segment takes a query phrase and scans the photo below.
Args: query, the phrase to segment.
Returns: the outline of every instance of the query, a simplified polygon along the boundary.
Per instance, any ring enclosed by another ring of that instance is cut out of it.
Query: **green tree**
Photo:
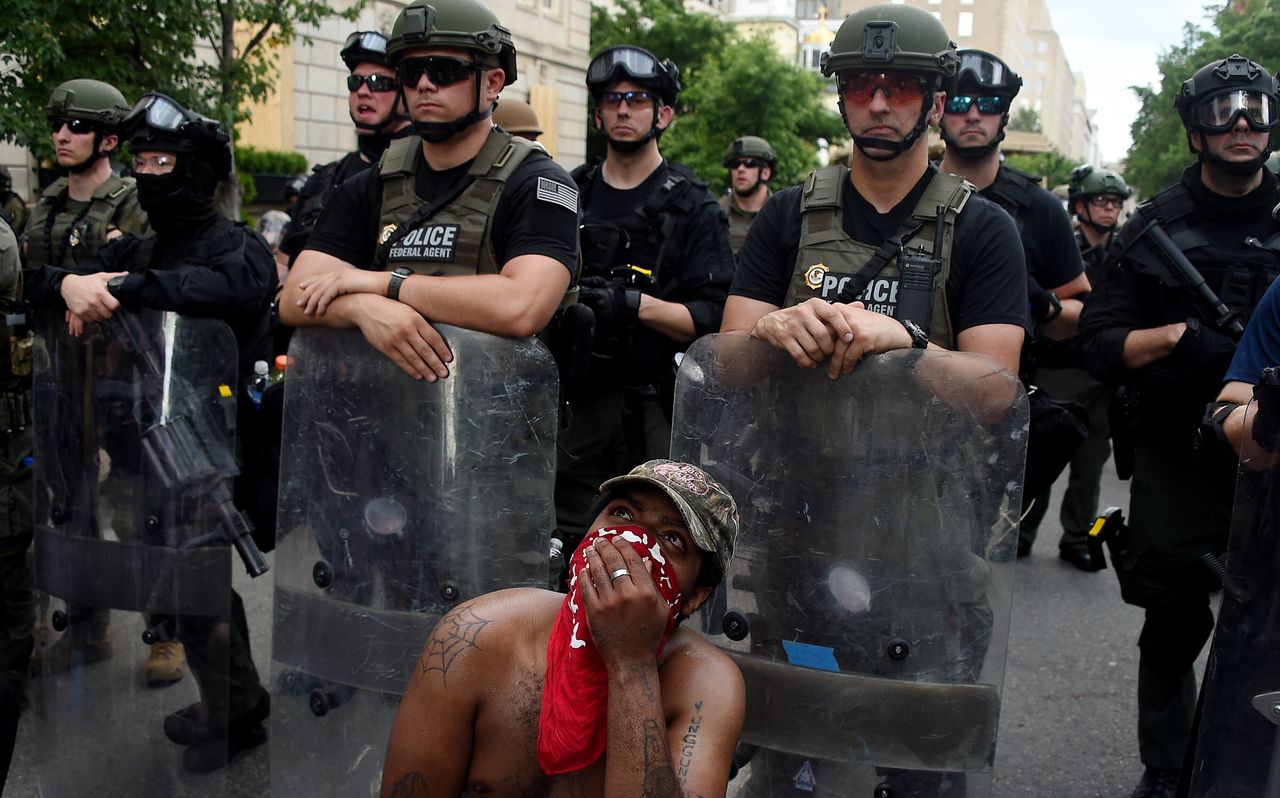
[[[1011,119],[1008,125],[1009,130],[1031,132],[1042,132],[1042,123],[1040,115],[1035,109],[1027,105],[1022,105],[1017,112]]]
[[[1006,156],[1005,163],[1010,167],[1031,175],[1043,178],[1042,186],[1051,190],[1056,186],[1066,183],[1072,170],[1077,164],[1054,149],[1046,153],[1026,154],[1011,154]]]
[[[229,131],[246,118],[245,101],[265,99],[273,89],[277,73],[277,52],[298,37],[298,26],[313,25],[338,12],[328,0],[13,0],[5,8],[9,19],[23,21],[0,32],[0,137],[27,147],[43,158],[52,154],[43,112],[51,88],[68,79],[90,77],[114,84],[131,100],[149,91],[162,91],[223,123]],[[341,14],[353,20],[359,3]],[[212,51],[212,58],[199,56],[200,47]],[[226,200],[224,210],[233,211],[234,200]]]
[[[817,166],[816,139],[836,140],[848,136],[841,120],[824,102],[826,80],[783,59],[764,36],[738,41],[715,55],[684,96],[688,111],[663,138],[663,152],[693,169],[715,189],[728,187],[728,175],[721,162],[731,140],[743,135],[758,135],[768,140],[778,155],[778,171],[771,183],[777,188],[801,182],[809,171]]]

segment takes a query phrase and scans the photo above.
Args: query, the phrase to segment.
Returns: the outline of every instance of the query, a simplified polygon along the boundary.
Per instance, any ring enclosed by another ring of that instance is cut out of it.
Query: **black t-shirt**
[[[546,256],[560,262],[572,272],[577,267],[577,211],[569,208],[563,201],[564,194],[538,190],[539,180],[550,180],[568,187],[575,194],[576,187],[566,171],[542,152],[530,153],[511,175],[499,199],[492,228],[493,243],[499,266],[519,256],[532,254]],[[369,169],[346,181],[331,197],[305,249],[323,252],[360,268],[369,269],[377,247],[377,232],[381,203],[382,185],[378,169]],[[472,165],[470,161],[448,170],[436,171],[423,163],[416,176],[415,191],[420,198],[435,197],[458,186]]]
[[[1014,217],[1019,229],[1029,274],[1044,290],[1051,290],[1070,282],[1084,271],[1083,261],[1075,239],[1071,221],[1060,200],[1050,192],[1038,186],[1028,186],[1022,196],[1023,206],[1012,206],[997,198],[992,190],[1001,180],[1010,180],[1007,167],[1001,166],[996,183],[979,193],[983,196],[1001,206]]]
[[[959,332],[983,324],[1013,324],[1029,330],[1025,261],[1013,220],[997,206],[977,195],[971,197],[956,219],[949,272],[945,292],[954,331]],[[743,246],[730,293],[783,307],[794,272],[799,249],[802,187],[795,186],[773,194],[754,220]],[[843,227],[846,236],[873,247],[892,237],[912,213],[937,169],[931,165],[907,196],[887,213],[881,214],[860,195],[849,180],[844,184]]]

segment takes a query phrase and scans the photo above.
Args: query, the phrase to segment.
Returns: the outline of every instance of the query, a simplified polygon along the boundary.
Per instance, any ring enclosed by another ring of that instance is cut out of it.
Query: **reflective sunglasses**
[[[475,73],[483,71],[488,68],[482,64],[456,58],[441,56],[426,56],[402,60],[398,67],[396,76],[401,85],[407,88],[416,88],[424,74],[434,86],[445,87],[463,81]]]
[[[741,167],[759,169],[764,165],[762,161],[752,158],[743,158],[734,160],[729,162],[728,167],[731,170]]]
[[[94,132],[98,129],[93,122],[87,120],[76,118],[72,118],[50,117],[49,122],[51,133],[57,134],[65,124],[72,134],[82,135]]]
[[[889,104],[901,106],[921,103],[927,90],[926,82],[919,76],[909,72],[879,72],[858,71],[847,73],[842,77],[840,89],[846,100],[858,105],[869,105],[876,92],[883,90]]]
[[[357,92],[362,85],[367,85],[370,92],[379,93],[386,93],[396,90],[396,78],[380,74],[360,75],[352,74],[347,76],[347,87],[350,92]]]
[[[1219,133],[1228,131],[1235,126],[1240,116],[1244,116],[1250,128],[1256,131],[1265,131],[1275,126],[1277,122],[1277,108],[1276,99],[1260,91],[1247,89],[1241,89],[1209,98],[1196,106],[1195,113],[1197,127],[1208,132]]]
[[[601,106],[615,110],[624,101],[631,107],[641,104],[656,103],[656,97],[653,93],[643,90],[620,92],[602,92],[600,100]]]
[[[1005,102],[1002,96],[984,96],[956,95],[948,97],[944,109],[945,113],[952,114],[966,114],[973,105],[977,105],[979,113],[992,115],[1005,113]]]

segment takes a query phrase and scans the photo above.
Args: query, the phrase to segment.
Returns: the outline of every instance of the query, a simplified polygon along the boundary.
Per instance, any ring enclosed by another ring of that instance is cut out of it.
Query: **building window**
[[[1048,48],[1047,45],[1047,41],[1042,40],[1037,43],[1037,51],[1042,54],[1047,53]]]
[[[813,19],[817,17],[820,4],[819,0],[797,0],[796,7],[796,15],[798,19]]]
[[[973,25],[973,12],[961,12],[958,14],[957,29],[957,35],[960,37],[968,37],[972,35]]]
[[[960,4],[963,5],[973,5],[973,0],[960,0]]]
[[[928,0],[929,5],[939,5],[941,4],[941,0]]]

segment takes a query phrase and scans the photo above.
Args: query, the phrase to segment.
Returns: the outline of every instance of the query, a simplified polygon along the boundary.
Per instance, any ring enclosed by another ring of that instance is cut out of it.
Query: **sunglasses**
[[[947,98],[944,111],[949,114],[962,114],[967,113],[973,105],[977,105],[979,113],[992,115],[1005,113],[1004,97],[998,96],[984,96],[956,95]]]
[[[910,72],[875,72],[860,71],[848,73],[843,77],[840,89],[846,100],[858,105],[869,105],[876,92],[883,90],[889,104],[901,106],[919,104],[923,99],[928,88],[924,79]]]
[[[760,168],[764,165],[762,161],[752,158],[745,158],[741,159],[736,159],[729,162],[728,167],[731,170],[741,167],[752,169],[756,169]]]
[[[396,90],[396,81],[394,77],[379,74],[361,75],[352,74],[347,76],[347,87],[350,92],[357,92],[362,85],[367,85],[370,92],[379,93],[386,93]]]
[[[76,118],[69,118],[51,117],[49,122],[51,133],[55,134],[59,132],[65,123],[71,133],[81,135],[95,132],[97,128],[94,123],[87,120]]]
[[[631,106],[656,102],[656,97],[652,92],[641,90],[621,92],[602,92],[600,101],[601,105],[606,108],[615,109],[625,102]]]
[[[400,63],[397,72],[397,77],[401,85],[407,88],[416,88],[424,74],[432,84],[438,87],[445,87],[465,80],[473,74],[488,69],[485,65],[461,59],[441,56],[427,56],[407,59]]]

